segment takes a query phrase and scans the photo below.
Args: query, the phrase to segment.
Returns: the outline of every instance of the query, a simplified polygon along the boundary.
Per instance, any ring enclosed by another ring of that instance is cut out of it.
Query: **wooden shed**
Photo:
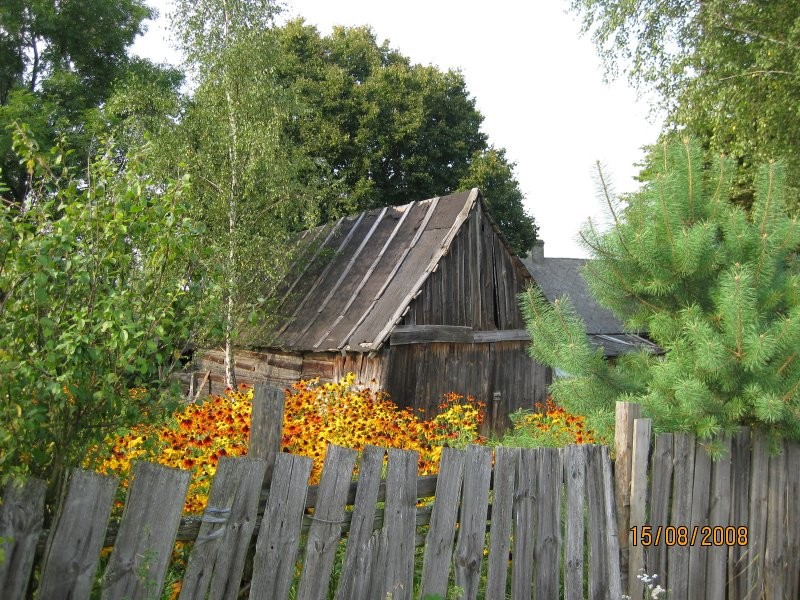
[[[545,400],[551,372],[527,356],[528,337],[516,297],[532,280],[531,274],[510,248],[489,214],[478,189],[467,192],[368,211],[304,233],[299,244],[304,248],[280,291],[276,325],[236,354],[236,371],[238,382],[268,381],[285,387],[301,378],[317,377],[334,382],[352,370],[363,384],[384,388],[399,405],[418,407],[432,414],[447,391],[467,394],[487,402],[487,414],[491,427],[503,427],[511,411]],[[223,351],[209,349],[196,357],[196,369],[216,390],[224,385]],[[492,402],[496,392],[500,392],[500,402]]]

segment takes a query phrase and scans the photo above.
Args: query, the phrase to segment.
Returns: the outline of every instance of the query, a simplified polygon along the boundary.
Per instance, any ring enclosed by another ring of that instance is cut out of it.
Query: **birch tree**
[[[224,340],[227,385],[235,387],[234,344],[243,341],[243,329],[249,320],[263,322],[267,314],[262,310],[269,295],[269,281],[275,281],[287,262],[287,234],[314,221],[313,203],[306,192],[295,183],[302,179],[295,174],[303,162],[293,157],[290,146],[281,142],[286,123],[299,117],[300,108],[291,95],[274,77],[274,66],[280,54],[270,32],[277,9],[272,0],[180,0],[174,16],[175,31],[187,59],[189,74],[197,87],[181,126],[185,154],[178,158],[184,160],[194,182],[191,210],[204,224],[208,234],[205,242],[213,251],[214,260],[207,271],[216,275],[207,287],[207,305],[215,315],[216,328],[209,330],[209,337]]]

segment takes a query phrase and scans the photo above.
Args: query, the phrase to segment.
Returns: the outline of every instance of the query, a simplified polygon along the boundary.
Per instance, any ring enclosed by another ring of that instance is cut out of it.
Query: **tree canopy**
[[[131,68],[141,70],[147,66],[152,74],[161,69],[145,61],[130,58],[127,53],[135,37],[144,31],[144,21],[155,15],[143,0],[124,0],[113,2],[102,0],[66,0],[62,2],[43,2],[32,0],[7,0],[0,8],[0,164],[4,184],[15,201],[21,203],[30,189],[30,182],[26,172],[16,163],[12,145],[13,123],[26,123],[42,147],[50,147],[64,141],[77,151],[75,160],[84,165],[96,137],[103,132],[98,112]]]
[[[733,199],[748,207],[753,199],[753,183],[757,165],[774,158],[785,158],[787,169],[787,200],[793,211],[800,207],[800,139],[795,133],[800,127],[800,113],[797,109],[797,96],[800,83],[800,4],[792,0],[775,0],[768,2],[734,2],[715,0],[698,3],[685,0],[572,0],[572,9],[582,15],[584,30],[591,33],[611,75],[624,71],[638,88],[656,92],[667,115],[665,132],[678,131],[695,136],[708,150],[707,160],[720,153],[730,156],[735,164]]]
[[[335,28],[329,36],[321,36],[316,28],[296,19],[274,31],[286,56],[276,64],[277,75],[287,88],[294,90],[307,109],[291,124],[290,137],[327,174],[321,191],[320,222],[363,210],[447,194],[479,183],[506,236],[522,254],[530,248],[536,231],[533,219],[523,208],[523,195],[513,174],[514,165],[505,160],[504,151],[491,149],[481,128],[483,119],[461,73],[414,64],[386,42],[379,44],[369,27]]]
[[[774,435],[800,439],[800,364],[797,353],[800,336],[800,280],[796,251],[800,242],[800,225],[784,209],[783,166],[773,162],[761,168],[754,186],[757,194],[750,214],[730,201],[733,178],[729,160],[704,170],[700,145],[687,143],[666,148],[659,175],[620,207],[608,199],[616,225],[604,233],[589,227],[583,237],[594,258],[583,271],[590,288],[600,304],[612,310],[631,331],[645,331],[666,352],[662,358],[640,352],[623,355],[612,364],[588,344],[583,324],[566,298],[550,304],[533,288],[521,300],[532,339],[531,356],[572,376],[557,380],[551,387],[554,398],[568,408],[591,416],[607,432],[612,431],[615,400],[638,401],[660,430],[694,432],[705,439],[735,430],[740,424],[766,428]]]

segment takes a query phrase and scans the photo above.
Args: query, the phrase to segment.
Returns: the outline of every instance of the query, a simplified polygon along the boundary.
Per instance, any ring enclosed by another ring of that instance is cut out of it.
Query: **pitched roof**
[[[589,259],[543,257],[532,253],[522,260],[544,295],[551,302],[563,296],[568,296],[577,313],[584,321],[589,339],[592,344],[603,347],[606,356],[615,356],[643,346],[653,352],[661,352],[660,348],[641,336],[626,332],[620,320],[607,309],[601,306],[591,294],[581,271]]]
[[[264,345],[296,351],[329,351],[333,350],[372,351],[380,348],[441,258],[448,250],[452,241],[476,204],[481,202],[480,191],[474,189],[467,192],[368,211],[305,232],[302,242],[306,252],[290,271],[291,275],[279,297],[278,313],[284,317]]]

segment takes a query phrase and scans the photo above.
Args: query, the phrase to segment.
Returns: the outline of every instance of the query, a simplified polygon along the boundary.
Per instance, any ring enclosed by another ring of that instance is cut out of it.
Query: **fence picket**
[[[386,501],[384,517],[384,530],[386,534],[386,554],[384,586],[380,598],[384,598],[390,593],[392,600],[407,600],[411,598],[413,589],[416,503],[417,497],[417,468],[419,457],[419,452],[388,449],[389,461],[386,488]]]
[[[36,547],[43,522],[43,515],[46,486],[44,481],[37,479],[29,479],[20,484],[12,480],[5,486],[0,512],[0,551],[4,558],[0,563],[0,587],[8,600],[15,600],[23,598],[26,592],[29,578],[34,563]]]
[[[206,598],[210,600],[234,600],[238,595],[248,549],[256,521],[259,499],[266,468],[265,460],[246,457],[234,458],[222,457],[219,461],[201,526],[195,543],[190,554],[180,593],[179,600],[190,600],[194,598]]]
[[[105,538],[105,534],[118,484],[117,478],[102,475],[76,468],[69,481],[68,490],[52,528],[44,560],[38,597],[56,600],[67,599],[75,600],[88,599],[94,584],[99,557]]]
[[[692,506],[689,520],[682,523],[688,530],[689,572],[688,587],[690,600],[704,600],[707,575],[708,548],[701,545],[702,539],[699,528],[709,523],[710,514],[709,505],[711,478],[711,460],[707,452],[699,443],[695,442],[694,477],[692,491]]]
[[[764,583],[764,566],[767,520],[767,507],[769,480],[769,443],[765,433],[758,431],[753,431],[752,446],[749,509],[748,540],[747,553],[745,559],[747,563],[747,593],[746,598],[756,600],[762,599]]]
[[[446,596],[453,553],[453,546],[455,538],[457,517],[465,465],[465,452],[451,448],[443,448],[434,504],[429,529],[426,539],[421,584],[421,597],[428,595]]]
[[[357,455],[355,450],[329,445],[327,451],[319,490],[319,494],[306,544],[306,553],[297,596],[297,600],[320,600],[327,598],[328,584],[341,534],[347,496]]]
[[[641,417],[641,407],[638,403],[624,402],[617,402],[615,409],[615,468],[614,472],[615,480],[615,510],[617,517],[617,530],[620,543],[620,565],[622,577],[627,579],[629,557],[628,534],[630,526],[631,462],[632,458],[635,420]]]
[[[663,533],[669,523],[670,500],[671,496],[673,472],[673,433],[656,435],[652,459],[651,478],[651,486],[649,498],[650,515],[649,522],[654,531]],[[663,543],[650,545],[645,552],[646,571],[649,575],[656,574],[660,579],[659,583],[666,583],[667,563],[667,545]]]
[[[190,478],[189,472],[145,462],[136,462],[133,469],[133,475],[118,534],[103,579],[101,596],[103,600],[139,600],[160,594],[173,549]]]
[[[709,502],[710,510],[708,524],[712,526],[722,526],[733,525],[731,518],[731,437],[725,437],[723,455],[712,463],[711,492]],[[708,548],[708,556],[705,598],[709,600],[725,600],[727,547],[723,545],[714,547]]]
[[[674,450],[673,484],[672,493],[671,527],[681,527],[689,525],[691,518],[691,511],[692,493],[694,478],[694,461],[695,441],[692,436],[685,434],[673,434]],[[667,583],[674,596],[678,598],[688,598],[689,548],[685,545],[675,543],[674,536],[667,552],[669,569]]]
[[[751,453],[751,436],[749,428],[743,428],[732,437],[731,460],[735,466],[731,480],[731,525],[738,526],[747,526],[749,522],[749,508]],[[745,597],[747,586],[747,547],[736,544],[728,548],[727,576],[728,588],[728,597],[737,600]]]
[[[308,482],[313,462],[310,458],[281,453],[277,455],[266,508],[261,523],[257,540],[249,599],[256,600],[267,598],[274,600],[283,600],[287,598],[294,578],[295,564],[299,543]]]
[[[599,446],[601,467],[600,474],[603,493],[604,527],[604,532],[607,559],[605,567],[608,573],[608,598],[614,600],[622,596],[621,577],[621,564],[619,539],[615,528],[618,523],[615,506],[613,469],[609,453],[609,448],[605,446]]]
[[[764,590],[766,598],[786,598],[786,576],[788,565],[786,550],[788,545],[787,530],[786,526],[788,521],[787,506],[787,469],[785,444],[780,444],[779,453],[769,456],[769,478],[768,497],[766,509],[767,517],[764,570]]]
[[[788,503],[786,512],[787,516],[786,526],[788,531],[787,550],[788,557],[786,598],[798,598],[800,594],[800,471],[797,467],[800,463],[800,445],[796,443],[786,443],[787,451],[786,464],[788,468],[787,489],[787,497]]]
[[[566,510],[565,523],[564,594],[565,600],[579,600],[583,599],[584,567],[584,517],[585,505],[586,446],[568,446],[565,450]]]
[[[588,591],[590,600],[606,600],[609,586],[609,571],[607,564],[609,558],[606,554],[607,546],[604,539],[606,531],[603,482],[602,481],[602,460],[599,446],[588,446],[587,451],[587,483],[589,547]]]
[[[631,498],[629,528],[635,527],[640,528],[645,525],[648,478],[647,474],[652,424],[651,419],[636,419],[634,424],[633,445],[631,465]],[[642,582],[637,576],[640,570],[644,568],[644,547],[640,542],[635,546],[631,544],[633,533],[627,532],[629,542],[628,546],[629,550],[628,577],[627,583],[629,596],[638,600],[642,595],[643,591]]]
[[[536,494],[537,500],[536,535],[534,546],[535,588],[537,598],[558,598],[559,588],[561,553],[561,522],[563,467],[559,450],[555,448],[538,448],[537,490]]]
[[[345,555],[340,582],[335,598],[337,600],[361,600],[369,590],[371,565],[377,541],[372,538],[385,449],[367,445],[363,450],[359,466],[359,476]]]
[[[248,445],[248,455],[254,458],[259,458],[266,461],[266,471],[263,482],[267,487],[271,480],[276,458],[281,448],[281,442],[283,431],[283,419],[285,400],[285,394],[282,390],[274,386],[259,384],[254,387],[251,415],[251,421]]]
[[[466,448],[463,487],[461,499],[460,521],[454,557],[456,586],[463,590],[462,597],[468,599],[477,598],[484,549],[486,540],[486,531],[488,504],[492,465],[492,449],[483,446],[471,445]]]
[[[495,461],[492,508],[490,530],[490,543],[487,572],[486,596],[487,600],[505,600],[508,574],[512,532],[514,491],[519,454],[519,448],[496,447],[495,452]]]
[[[512,573],[512,599],[530,599],[532,595],[534,538],[534,530],[536,499],[536,490],[535,485],[537,465],[537,455],[534,449],[522,449],[519,454],[518,476],[515,490],[513,511],[514,517],[514,529]]]

